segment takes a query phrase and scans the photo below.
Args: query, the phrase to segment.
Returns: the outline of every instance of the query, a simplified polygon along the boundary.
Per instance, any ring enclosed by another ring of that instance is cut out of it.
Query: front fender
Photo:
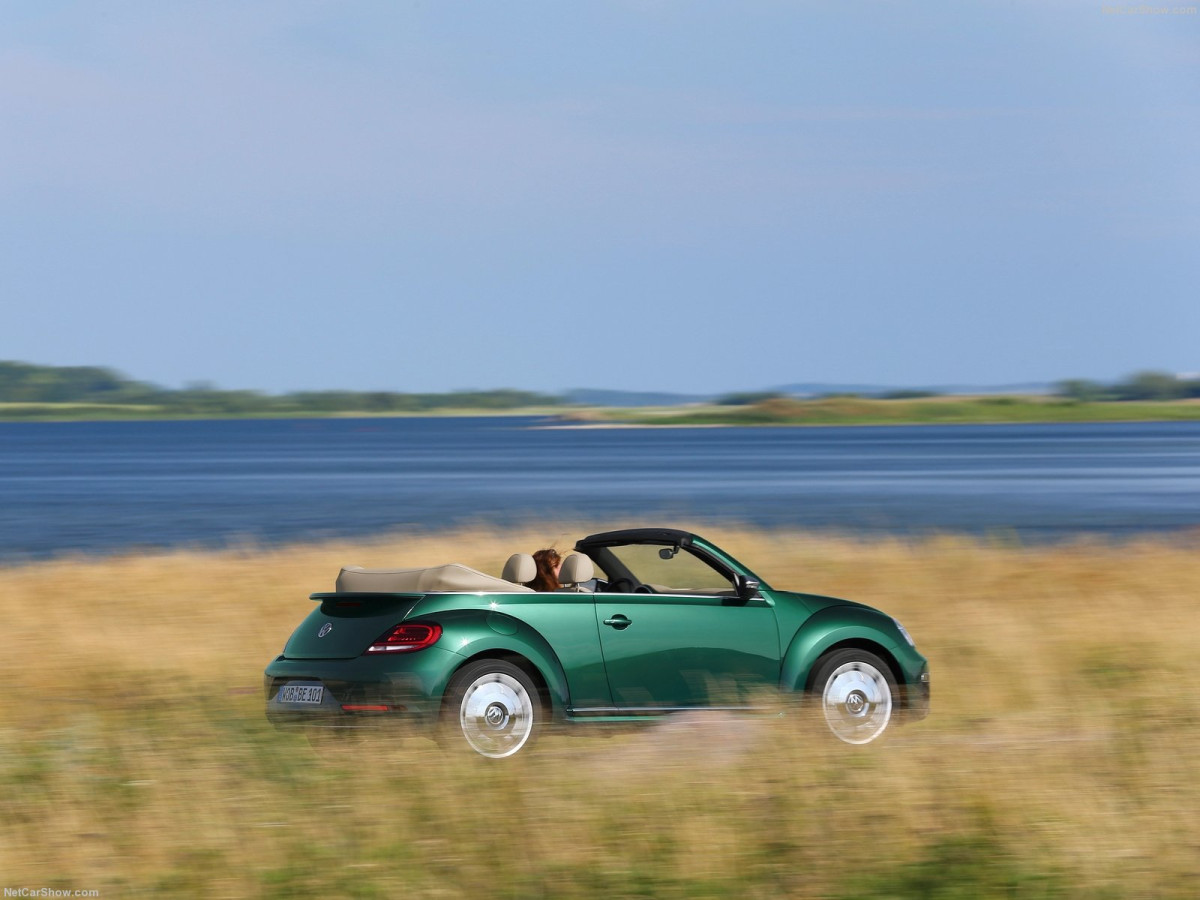
[[[443,628],[441,644],[444,648],[462,657],[463,661],[482,655],[518,655],[526,659],[537,670],[547,687],[554,714],[563,716],[569,701],[569,691],[563,667],[557,655],[543,636],[525,622],[511,616],[494,611],[466,610],[439,614],[437,618]],[[439,695],[443,695],[453,674],[451,670],[438,688]]]
[[[896,639],[902,640],[891,619],[878,611],[860,606],[838,606],[823,608],[808,618],[794,636],[785,654],[781,671],[780,690],[804,692],[811,671],[818,659],[833,646],[848,642],[874,645],[904,669],[899,660],[904,655]],[[900,680],[906,683],[910,680],[905,671],[897,673]]]

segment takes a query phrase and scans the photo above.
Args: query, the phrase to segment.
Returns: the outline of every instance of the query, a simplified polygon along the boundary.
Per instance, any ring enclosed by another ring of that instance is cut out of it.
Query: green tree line
[[[78,404],[139,407],[152,407],[163,413],[185,415],[281,415],[310,412],[326,413],[353,412],[385,413],[431,411],[460,408],[502,410],[533,406],[555,406],[564,402],[562,397],[509,389],[431,393],[328,391],[295,392],[276,395],[247,390],[224,390],[201,384],[173,390],[128,379],[112,369],[97,367],[55,367],[0,361],[0,404]]]
[[[1082,402],[1165,401],[1200,398],[1200,377],[1182,377],[1170,373],[1154,371],[1143,371],[1112,384],[1083,379],[1069,379],[1058,383],[1056,392],[1059,396]]]
[[[1054,389],[1054,396],[1080,402],[1167,401],[1200,398],[1200,376],[1181,376],[1161,371],[1143,371],[1111,384],[1087,379],[1068,379],[1058,382]],[[722,406],[751,406],[782,398],[786,399],[786,395],[773,391],[729,393],[717,399],[716,404]],[[875,395],[866,395],[881,400],[909,400],[940,396],[937,392],[926,390],[898,389]],[[821,399],[861,396],[856,394],[823,394]]]

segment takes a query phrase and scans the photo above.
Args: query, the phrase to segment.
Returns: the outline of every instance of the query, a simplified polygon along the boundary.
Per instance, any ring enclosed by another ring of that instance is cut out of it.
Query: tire
[[[469,663],[454,675],[446,691],[442,714],[442,736],[461,747],[460,741],[465,741],[467,748],[483,757],[497,759],[511,757],[531,744],[543,725],[545,711],[536,685],[525,671],[508,661],[497,659],[485,659]]]
[[[820,704],[826,723],[834,737],[848,744],[863,745],[878,739],[888,728],[897,705],[898,690],[895,679],[888,665],[876,655],[864,650],[848,648],[830,653],[818,661],[812,683],[812,694]]]

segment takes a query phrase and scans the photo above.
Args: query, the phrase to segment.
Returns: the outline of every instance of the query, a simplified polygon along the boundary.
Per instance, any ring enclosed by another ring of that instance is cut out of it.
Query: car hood
[[[801,592],[772,590],[772,594],[785,600],[803,607],[811,614],[829,607],[853,607],[875,611],[875,608],[864,604],[836,597]]]

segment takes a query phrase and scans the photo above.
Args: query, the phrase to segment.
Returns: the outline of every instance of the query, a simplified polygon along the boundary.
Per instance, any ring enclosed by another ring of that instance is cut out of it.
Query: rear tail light
[[[442,629],[440,625],[432,624],[403,623],[394,627],[374,641],[366,650],[365,654],[381,653],[410,652],[420,650],[432,645],[441,637]]]

